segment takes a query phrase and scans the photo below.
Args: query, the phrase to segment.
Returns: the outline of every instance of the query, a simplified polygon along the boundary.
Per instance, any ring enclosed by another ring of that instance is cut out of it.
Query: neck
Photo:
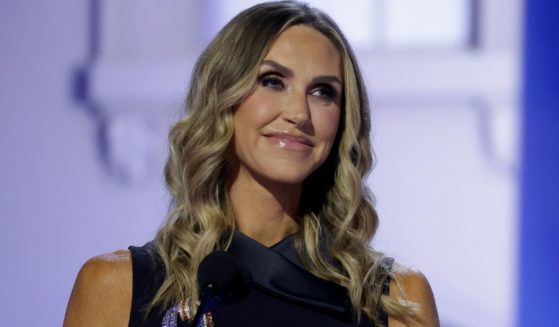
[[[297,232],[297,216],[301,191],[301,184],[289,184],[270,182],[264,182],[254,178],[242,178],[238,176],[230,183],[229,194],[233,208],[237,225],[239,231],[260,243],[266,246],[271,246],[277,243],[289,235]]]

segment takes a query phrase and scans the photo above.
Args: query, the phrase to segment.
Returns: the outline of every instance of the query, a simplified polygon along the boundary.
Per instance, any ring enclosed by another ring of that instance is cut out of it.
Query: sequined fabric
[[[167,310],[162,320],[161,327],[178,327],[179,317],[183,321],[191,320],[194,318],[192,314],[192,307],[188,301],[181,301]],[[211,311],[203,314],[201,318],[197,327],[214,327],[213,319]]]

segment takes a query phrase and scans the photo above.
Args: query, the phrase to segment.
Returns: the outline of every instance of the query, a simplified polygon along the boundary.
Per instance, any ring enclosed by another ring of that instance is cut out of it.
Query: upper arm
[[[132,268],[130,256],[130,252],[125,250],[92,258],[85,263],[78,274],[68,305],[64,322],[64,327],[83,326],[128,326],[132,297]]]
[[[394,273],[396,280],[392,280],[390,286],[390,297],[400,297],[406,300],[412,301],[420,306],[415,318],[408,321],[404,321],[393,317],[389,317],[389,327],[410,326],[439,326],[439,320],[435,301],[433,293],[427,278],[419,271],[411,268],[399,265],[395,265]]]

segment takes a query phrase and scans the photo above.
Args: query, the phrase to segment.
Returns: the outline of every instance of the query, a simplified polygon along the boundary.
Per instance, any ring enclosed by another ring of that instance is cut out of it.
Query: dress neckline
[[[235,231],[231,244],[227,251],[233,255],[240,264],[244,266],[251,272],[253,280],[253,286],[263,291],[287,300],[317,309],[343,320],[351,319],[351,303],[345,288],[335,283],[321,279],[308,272],[295,253],[294,238],[292,234],[271,247],[267,247],[238,231]]]

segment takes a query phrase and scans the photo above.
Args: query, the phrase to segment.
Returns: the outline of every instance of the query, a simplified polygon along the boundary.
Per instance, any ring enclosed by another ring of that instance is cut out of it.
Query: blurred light
[[[422,48],[431,47],[465,47],[471,38],[472,29],[472,0],[378,0],[354,0],[350,2],[345,2],[334,0],[307,0],[308,4],[322,10],[332,17],[340,27],[354,48],[374,48],[418,47]],[[212,29],[217,29],[225,24],[242,10],[262,2],[258,0],[239,0],[235,1],[211,0],[207,6],[211,7],[212,17],[218,17],[212,24]]]
[[[461,47],[467,45],[471,29],[469,25],[471,1],[467,0],[413,0],[391,0],[385,2],[385,33],[382,42],[385,47]]]

